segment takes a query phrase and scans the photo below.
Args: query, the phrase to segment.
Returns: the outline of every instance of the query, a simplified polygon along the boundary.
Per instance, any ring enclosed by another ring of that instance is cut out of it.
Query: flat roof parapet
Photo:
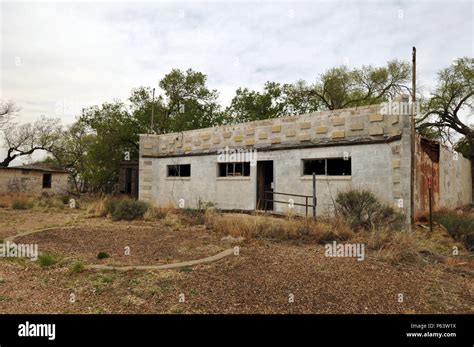
[[[157,135],[140,135],[140,157],[156,157],[214,153],[227,147],[231,149],[243,149],[294,148],[321,145],[364,142],[381,142],[401,135],[403,129],[409,125],[406,115],[388,114],[382,114],[382,104],[372,105],[338,110],[314,112],[307,114],[253,121],[249,122]]]

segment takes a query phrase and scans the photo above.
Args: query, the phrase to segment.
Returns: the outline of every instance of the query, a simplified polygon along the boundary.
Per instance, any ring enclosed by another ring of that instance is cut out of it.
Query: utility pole
[[[415,108],[416,98],[416,47],[412,47],[412,91],[411,124],[411,168],[410,187],[411,191],[410,196],[410,222],[413,227],[415,220],[415,165],[415,143],[416,139],[415,120],[415,114],[416,106]]]
[[[154,106],[155,92],[155,88],[153,88],[152,99],[152,106],[151,123],[151,132],[153,135],[154,131]]]

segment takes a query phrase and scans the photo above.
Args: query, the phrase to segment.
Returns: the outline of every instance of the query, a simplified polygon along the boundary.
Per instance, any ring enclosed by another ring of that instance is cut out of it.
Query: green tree
[[[75,122],[69,127],[62,131],[60,135],[51,150],[52,156],[47,158],[46,161],[60,167],[64,168],[70,172],[70,178],[75,188],[76,192],[82,192],[86,190],[89,184],[84,179],[83,174],[91,171],[91,165],[92,161],[89,152],[91,147],[95,144],[96,136],[87,131],[85,124],[80,122]]]
[[[282,115],[285,109],[282,98],[283,92],[280,84],[273,82],[266,82],[262,93],[256,91],[252,91],[247,88],[241,88],[237,89],[235,97],[232,100],[230,106],[226,109],[226,113],[229,120],[236,123],[246,121],[250,121],[278,117]]]
[[[209,89],[206,85],[206,75],[190,69],[184,72],[174,69],[159,82],[160,89],[153,103],[152,88],[146,87],[140,87],[132,90],[127,104],[117,101],[85,109],[79,121],[89,131],[95,135],[93,143],[89,146],[87,154],[88,163],[81,175],[92,191],[112,191],[118,179],[120,164],[128,151],[131,160],[138,160],[139,148],[139,134],[150,133],[166,133],[213,126],[223,124],[224,118],[217,100],[218,96],[217,91]],[[152,130],[151,126],[152,108],[154,113]]]
[[[136,120],[128,110],[125,104],[119,101],[111,103],[104,103],[101,107],[95,106],[83,110],[83,115],[79,118],[79,122],[95,135],[95,140],[89,147],[87,153],[89,164],[82,173],[83,180],[88,183],[88,188],[94,191],[100,191],[109,192],[113,190],[118,178],[118,174],[121,160],[123,161],[127,152],[131,159],[138,159],[138,155],[139,147],[138,143],[139,127]]]
[[[211,90],[206,86],[207,76],[199,72],[189,69],[184,72],[175,68],[158,83],[164,94],[161,97],[159,111],[162,111],[159,115],[161,124],[163,124],[163,132],[171,132],[208,127],[219,125],[224,122],[223,115],[221,108],[218,102],[218,92],[215,90]]]
[[[266,82],[262,92],[254,91],[244,88],[239,88],[226,111],[228,118],[235,122],[272,118],[283,116],[308,113],[320,110],[330,110],[374,104],[389,100],[395,96],[409,90],[406,85],[410,78],[411,69],[408,63],[396,61],[389,61],[384,67],[365,66],[355,69],[350,69],[345,66],[333,68],[320,75],[314,85],[310,85],[303,80],[290,84],[280,84],[273,82]]]
[[[406,85],[411,75],[410,65],[404,62],[394,60],[388,62],[386,66],[380,67],[366,66],[356,69],[350,69],[345,66],[333,68],[321,75],[319,79],[310,91],[310,93],[318,97],[326,108],[330,110],[380,103],[401,93],[409,90]]]

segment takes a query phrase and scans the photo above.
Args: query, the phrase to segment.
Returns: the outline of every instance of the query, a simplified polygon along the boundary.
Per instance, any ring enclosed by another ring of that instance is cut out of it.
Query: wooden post
[[[313,219],[317,218],[316,217],[316,175],[314,171],[313,174],[312,178],[313,188],[313,205],[312,203],[313,211]]]
[[[152,106],[151,123],[151,132],[153,135],[154,131],[154,106],[155,92],[155,88],[153,88],[152,101]]]
[[[308,198],[306,195],[305,200],[305,211],[306,211],[305,215],[307,218],[308,214]]]
[[[267,211],[267,193],[268,192],[264,191],[264,210],[265,212],[264,211],[265,215]]]

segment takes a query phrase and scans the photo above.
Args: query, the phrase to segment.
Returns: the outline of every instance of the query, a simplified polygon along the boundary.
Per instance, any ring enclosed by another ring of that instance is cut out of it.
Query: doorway
[[[132,194],[132,173],[133,169],[131,168],[126,168],[125,185],[125,193],[128,194]]]
[[[273,174],[273,161],[270,160],[266,161],[258,161],[257,164],[257,210],[273,210],[273,202],[269,201],[265,204],[265,192],[273,192],[273,183],[274,179]],[[267,199],[273,200],[273,197],[271,193],[267,193],[266,196]]]

